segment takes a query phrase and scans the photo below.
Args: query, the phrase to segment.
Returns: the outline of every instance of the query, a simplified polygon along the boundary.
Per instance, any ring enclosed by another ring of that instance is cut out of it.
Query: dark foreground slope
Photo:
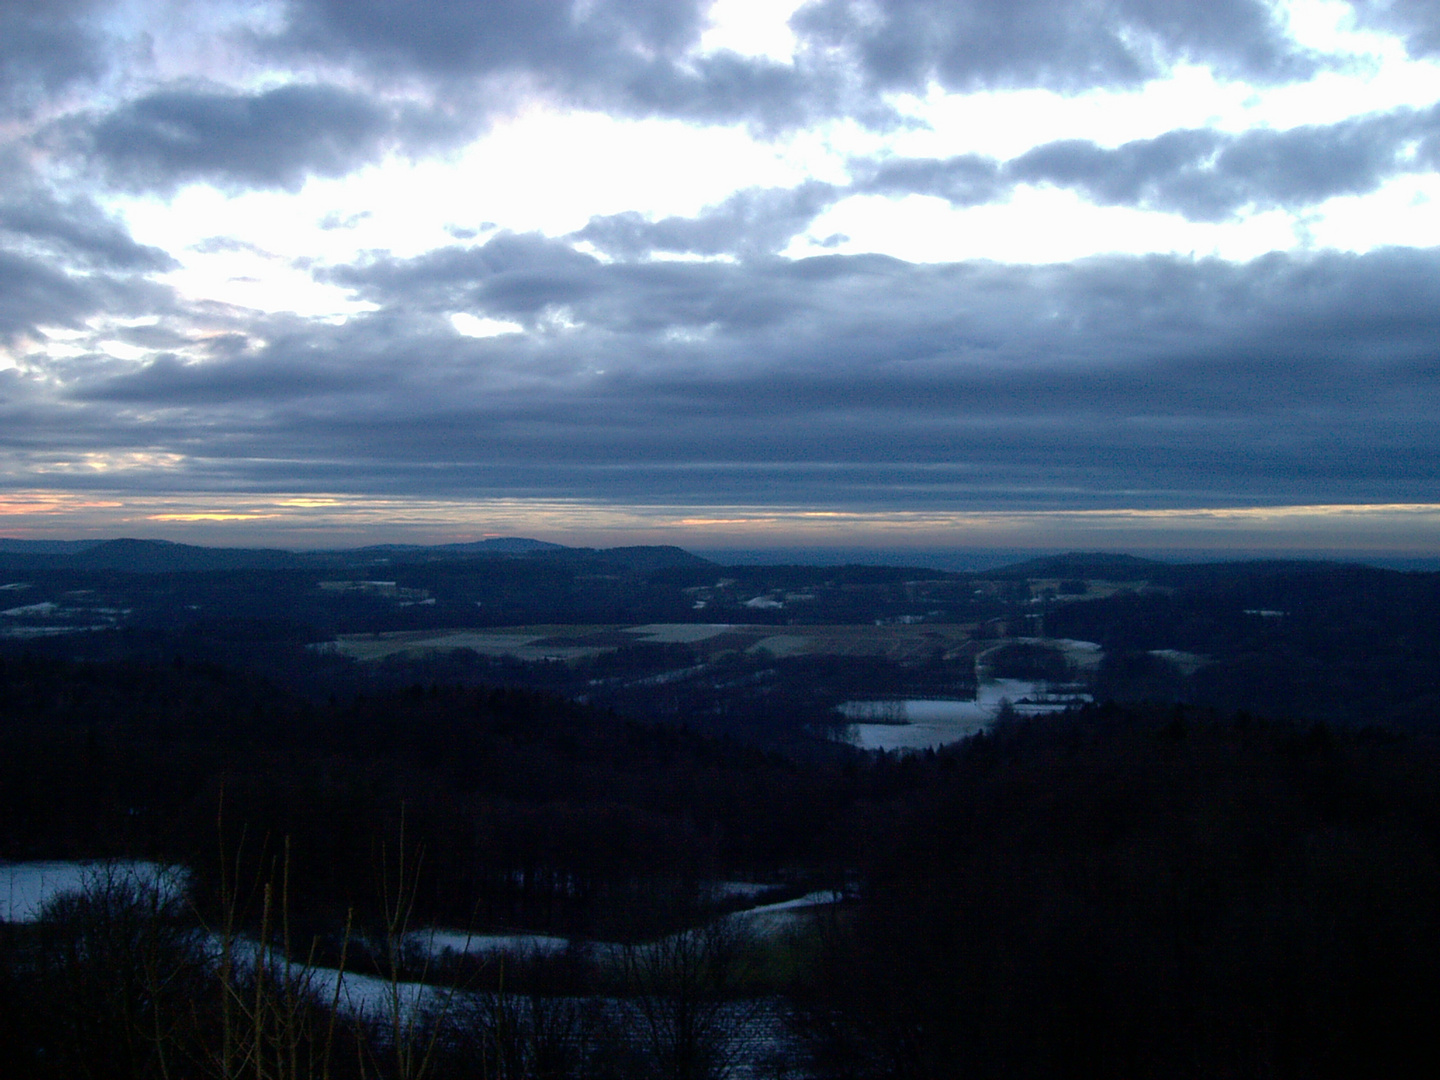
[[[1179,701],[1266,715],[1351,724],[1379,723],[1433,733],[1440,710],[1440,574],[1397,571],[1330,563],[1253,562],[1189,566],[1149,565],[1147,583],[1106,596],[1049,605],[1044,626],[1051,635],[1099,642],[1107,654],[1096,685],[1096,697]],[[1176,651],[1190,656],[1192,664],[1174,664]]]
[[[460,926],[502,926],[615,937],[649,933],[674,922],[683,906],[675,891],[728,874],[780,875],[820,864],[828,828],[854,798],[855,782],[836,769],[807,768],[730,742],[643,724],[537,693],[476,688],[416,688],[332,705],[314,705],[247,676],[212,667],[84,664],[35,659],[0,661],[0,859],[135,857],[180,862],[194,869],[202,893],[218,881],[222,856],[242,855],[250,874],[288,838],[292,849],[291,893],[299,910],[316,919],[376,907],[384,852],[426,852],[416,916]]]
[[[812,1077],[1307,1077],[1429,1074],[1439,1064],[1432,1020],[1440,1009],[1440,751],[1422,737],[1255,720],[1191,708],[1096,706],[1064,717],[1018,722],[948,751],[904,759],[854,754],[848,764],[815,767],[527,692],[420,688],[329,706],[308,703],[223,669],[22,661],[0,665],[0,858],[118,855],[178,859],[194,870],[196,908],[215,924],[222,850],[242,880],[282,882],[276,857],[290,837],[287,903],[297,940],[336,941],[348,907],[374,926],[377,888],[398,851],[424,852],[415,886],[416,921],[537,928],[603,939],[647,939],[717,913],[696,904],[701,882],[744,874],[797,885],[844,882],[852,899],[771,957],[767,986],[787,978]],[[108,943],[131,941],[146,912],[98,907],[79,925],[59,910],[37,930],[0,926],[0,1060],[40,1062],[38,1045],[81,1047],[83,1039],[131,1039],[126,1056],[92,1045],[86,1060],[115,1062],[115,1077],[158,1075],[147,1045],[174,1029],[203,1042],[218,1030],[209,997],[190,995],[163,1018],[144,978],[120,979]],[[109,1029],[59,1021],[35,1003],[62,1001],[74,986],[104,989]],[[173,985],[214,986],[206,952],[180,943]],[[568,983],[565,1001],[618,991]],[[720,993],[702,982],[686,993]]]
[[[863,904],[832,926],[822,958],[799,992],[800,1012],[825,1077],[1330,1077],[1431,1075],[1440,1063],[1433,1022],[1440,1005],[1440,764],[1434,746],[1388,735],[1220,718],[1196,711],[1094,708],[1061,720],[1023,723],[939,758],[923,790],[896,800],[865,836]]]

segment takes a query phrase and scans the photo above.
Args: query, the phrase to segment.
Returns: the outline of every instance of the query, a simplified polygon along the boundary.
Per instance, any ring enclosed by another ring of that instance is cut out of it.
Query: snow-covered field
[[[1013,679],[981,679],[974,701],[954,699],[890,701],[851,701],[839,706],[843,715],[856,721],[851,727],[853,743],[866,750],[924,750],[954,743],[987,730],[993,723],[1005,701],[1009,701],[1020,715],[1031,716],[1060,711],[1081,700],[1088,700],[1088,695],[1058,692],[1047,683]],[[884,722],[864,722],[867,717],[884,717]]]
[[[60,895],[80,892],[112,882],[160,889],[162,899],[169,900],[183,896],[186,884],[184,870],[141,861],[115,862],[72,862],[53,861],[0,864],[0,922],[30,922],[39,918],[46,905]]]
[[[450,951],[458,954],[477,955],[502,953],[516,955],[552,954],[564,951],[571,944],[567,938],[549,935],[517,933],[501,934],[473,934],[458,930],[428,929],[410,934],[407,939],[410,943],[426,948],[432,955]]]
[[[690,643],[707,640],[732,629],[731,624],[649,624],[630,628],[630,632],[639,635],[642,641],[661,643]]]
[[[826,890],[813,892],[794,899],[760,906],[733,913],[726,917],[750,934],[767,937],[780,933],[811,917],[817,910],[841,902],[842,896],[835,892]]]

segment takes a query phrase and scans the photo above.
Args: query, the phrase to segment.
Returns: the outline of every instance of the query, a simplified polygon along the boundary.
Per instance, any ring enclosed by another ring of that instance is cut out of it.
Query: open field
[[[341,635],[328,647],[358,660],[378,660],[392,655],[470,649],[482,655],[509,656],[528,661],[551,659],[567,660],[592,656],[633,644],[650,643],[686,644],[710,658],[727,652],[756,652],[763,649],[777,656],[811,655],[884,656],[894,660],[923,659],[939,651],[948,653],[970,641],[972,626],[951,624],[802,626],[679,623],[632,625],[544,625],[508,627],[492,630],[460,629]]]
[[[526,660],[569,659],[595,655],[617,647],[619,643],[601,645],[580,643],[589,633],[605,631],[605,627],[559,626],[530,626],[491,631],[463,629],[429,631],[403,631],[340,635],[329,647],[356,660],[371,661],[406,653],[442,652],[457,649],[468,649],[487,656],[511,656]]]

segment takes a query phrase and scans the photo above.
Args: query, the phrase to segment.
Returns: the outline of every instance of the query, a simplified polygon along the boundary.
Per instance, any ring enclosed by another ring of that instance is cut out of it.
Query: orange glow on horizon
[[[346,546],[388,542],[451,543],[518,534],[578,546],[662,543],[714,548],[779,546],[1091,548],[1132,549],[1202,548],[1414,551],[1422,555],[1440,551],[1440,503],[1041,510],[857,510],[795,506],[609,504],[576,500],[508,499],[477,500],[358,496],[330,493],[135,495],[33,490],[0,495],[0,517],[9,536],[56,539],[144,534],[218,545]]]

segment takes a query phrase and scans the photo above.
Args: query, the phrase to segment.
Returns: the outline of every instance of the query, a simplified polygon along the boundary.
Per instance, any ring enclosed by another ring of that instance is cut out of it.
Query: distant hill
[[[975,575],[981,577],[1005,580],[1046,578],[1098,579],[1116,582],[1146,582],[1173,587],[1234,585],[1241,582],[1260,582],[1285,577],[1306,577],[1337,574],[1382,575],[1389,572],[1358,563],[1317,559],[1255,559],[1173,563],[1121,554],[1076,552],[1032,559]]]
[[[674,545],[654,545],[650,546],[629,546],[605,549],[569,549],[586,553],[607,561],[619,564],[631,571],[642,573],[660,569],[712,567],[718,565]]]
[[[96,545],[74,555],[70,561],[77,569],[106,570],[147,573],[210,571],[214,570],[283,568],[297,564],[293,553],[276,549],[212,548],[153,540],[117,539]]]
[[[548,559],[594,561],[635,573],[671,567],[705,567],[713,564],[676,546],[630,546],[607,549],[575,548],[523,537],[498,537],[470,543],[435,545],[375,545],[362,548],[296,552],[279,549],[207,547],[157,540],[127,538],[99,541],[37,541],[0,538],[0,570],[14,572],[49,570],[106,571],[129,573],[182,573],[236,570],[337,568],[489,558]]]
[[[414,559],[460,558],[491,555],[527,555],[545,552],[558,552],[572,550],[561,545],[535,539],[519,537],[496,537],[474,542],[434,545],[372,545],[357,549],[343,549],[314,553],[318,556],[330,556],[345,559],[368,556],[382,557],[407,561]]]
[[[32,540],[8,538],[0,538],[0,554],[9,553],[31,555],[67,555],[79,552],[105,542],[97,540],[78,540],[72,541],[50,540]]]
[[[0,547],[0,568],[13,571],[40,570],[75,570],[155,573],[253,569],[276,569],[306,565],[302,557],[290,552],[272,549],[212,548],[153,540],[123,538],[114,540],[70,542],[56,541],[5,541]]]
[[[1052,578],[1101,579],[1111,581],[1143,581],[1172,568],[1172,564],[1123,554],[1076,552],[1028,560],[978,575],[998,579]]]
[[[708,567],[715,564],[673,545],[631,546],[602,549],[571,547],[522,537],[503,537],[470,543],[426,546],[418,545],[385,545],[347,550],[309,553],[310,560],[332,560],[352,564],[365,559],[372,563],[381,560],[395,564],[501,558],[547,561],[556,561],[567,564],[597,562],[629,572],[638,573],[675,567]]]

